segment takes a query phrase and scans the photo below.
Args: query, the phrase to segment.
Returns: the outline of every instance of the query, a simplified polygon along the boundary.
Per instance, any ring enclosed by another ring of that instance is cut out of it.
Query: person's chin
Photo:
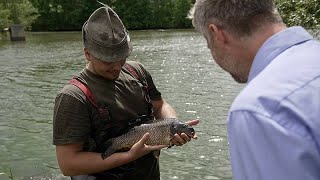
[[[237,82],[242,84],[247,83],[248,79],[246,78],[242,78],[238,76],[231,74],[232,78]]]
[[[119,76],[116,76],[112,75],[114,76],[109,76],[108,80],[109,79],[110,80],[114,80],[118,79]]]
[[[111,73],[110,72],[105,74],[105,78],[110,80],[114,80],[118,79],[119,75],[121,74],[117,72]]]

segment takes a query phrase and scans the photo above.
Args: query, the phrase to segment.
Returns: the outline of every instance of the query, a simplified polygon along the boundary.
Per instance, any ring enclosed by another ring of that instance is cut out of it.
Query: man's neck
[[[91,72],[95,74],[97,74],[93,67],[90,63],[90,62],[86,65],[86,69]]]
[[[270,37],[279,32],[287,28],[284,24],[280,23],[276,24],[268,24],[261,28],[256,32],[254,34],[249,40],[248,38],[248,44],[251,44],[247,47],[250,47],[249,50],[252,60],[253,60],[256,55],[258,51],[261,47]]]

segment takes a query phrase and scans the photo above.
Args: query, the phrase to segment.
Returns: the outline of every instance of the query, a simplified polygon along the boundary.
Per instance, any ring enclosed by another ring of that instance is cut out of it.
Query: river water
[[[170,103],[176,110],[179,118],[184,121],[192,119],[200,119],[200,124],[194,128],[198,133],[198,139],[191,142],[181,147],[176,147],[162,150],[160,158],[161,180],[173,179],[196,180],[215,179],[232,179],[229,157],[227,137],[226,117],[228,109],[233,99],[244,86],[235,83],[231,77],[215,64],[212,59],[203,37],[193,30],[149,30],[147,31],[130,31],[134,47],[133,54],[127,59],[141,62],[148,68],[154,79],[155,83],[166,101]],[[61,174],[57,164],[54,147],[52,143],[52,119],[54,100],[57,93],[72,76],[80,71],[86,64],[82,51],[81,32],[52,32],[50,33],[27,33],[26,42],[11,42],[7,40],[0,41],[0,159],[0,180],[17,179],[68,179]]]

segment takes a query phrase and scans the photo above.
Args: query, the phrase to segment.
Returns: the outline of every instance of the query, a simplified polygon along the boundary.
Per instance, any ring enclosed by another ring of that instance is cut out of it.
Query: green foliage
[[[146,29],[151,28],[152,24],[151,22],[151,18],[150,18],[152,13],[150,8],[151,4],[150,5],[150,0],[124,0],[120,1],[117,1],[113,3],[114,9],[122,20],[125,26],[129,29]]]
[[[30,0],[33,4],[38,10],[40,15],[38,19],[34,22],[33,26],[33,30],[80,30],[83,24],[94,10],[100,6],[96,1],[92,0],[67,0],[69,1],[63,0]]]
[[[0,0],[0,29],[8,28],[11,24],[20,24],[24,25],[27,29],[31,29],[31,25],[38,16],[37,9],[33,7],[33,5],[27,0],[17,0],[13,1],[5,0]]]
[[[320,1],[318,0],[279,0],[281,1],[277,1],[277,6],[280,13],[283,18],[284,22],[289,26],[298,25],[303,26],[307,28],[319,28],[320,26]]]
[[[172,0],[153,0],[152,2],[151,0],[152,19],[151,24],[152,22],[152,28],[156,29],[165,28],[171,28],[175,27],[173,24],[173,11],[172,6],[173,8],[173,4]]]
[[[128,29],[145,29],[178,28],[188,28],[192,27],[191,21],[186,18],[188,12],[191,7],[193,0],[120,0],[114,1],[112,5],[114,6],[115,10],[122,19],[124,23]]]
[[[102,5],[95,0],[0,0],[0,30],[7,27],[12,23],[21,23],[27,27],[32,26],[32,30],[80,30],[83,24],[94,10]],[[186,17],[191,6],[196,0],[100,0],[101,2],[109,5],[115,10],[122,20],[125,25],[128,29],[148,29],[171,28],[192,28],[191,21]],[[320,28],[320,0],[276,0],[277,5],[285,23],[290,26],[295,25],[300,25],[309,28]]]
[[[99,1],[112,7],[120,17],[125,25],[129,29],[147,29],[170,28],[191,28],[191,21],[185,18],[191,5],[192,0],[101,0]],[[67,0],[69,1],[61,0],[30,0],[38,10],[40,15],[38,19],[33,24],[33,30],[81,30],[82,25],[88,18],[93,11],[101,5],[94,0]]]
[[[12,22],[9,17],[10,17],[11,12],[10,11],[9,9],[4,8],[4,5],[2,4],[0,4],[0,31],[3,31],[4,29],[9,27],[9,26]]]
[[[128,29],[152,29],[167,28],[171,28],[175,27],[173,23],[173,12],[174,0],[119,0],[113,2],[114,9],[121,18]]]
[[[186,28],[188,28],[192,26],[192,25],[191,21],[187,19],[187,15],[192,5],[193,1],[194,0],[183,0],[181,1],[175,1],[175,4],[173,12],[174,12],[174,23],[175,27]]]

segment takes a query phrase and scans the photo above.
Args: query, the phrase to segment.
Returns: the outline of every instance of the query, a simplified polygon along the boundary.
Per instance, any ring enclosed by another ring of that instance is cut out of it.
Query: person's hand
[[[149,133],[145,133],[142,138],[136,143],[132,146],[128,152],[129,157],[134,160],[139,158],[153,151],[161,150],[163,148],[168,147],[168,145],[156,145],[152,146],[150,145],[146,145],[146,141],[147,141],[149,137]]]
[[[172,140],[171,141],[172,144],[177,146],[181,146],[186,143],[190,141],[192,139],[197,139],[197,135],[195,133],[193,137],[190,137],[184,133],[179,134],[175,134]],[[187,121],[186,124],[193,126],[197,125],[199,122],[199,120],[189,120],[191,121]]]

